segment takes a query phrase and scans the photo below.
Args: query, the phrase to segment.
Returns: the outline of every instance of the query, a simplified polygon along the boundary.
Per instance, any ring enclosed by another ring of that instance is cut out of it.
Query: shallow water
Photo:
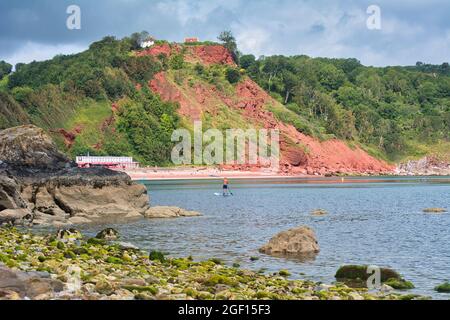
[[[223,259],[228,263],[238,262],[243,267],[255,270],[266,268],[268,273],[288,269],[294,278],[310,279],[330,283],[334,281],[334,275],[339,266],[345,264],[371,264],[395,269],[415,284],[416,289],[408,292],[424,294],[440,299],[449,299],[450,295],[436,293],[432,288],[450,278],[450,213],[436,215],[422,213],[423,208],[440,207],[450,209],[450,178],[347,178],[343,184],[340,179],[298,179],[242,181],[231,183],[233,197],[214,196],[214,192],[220,192],[220,181],[192,181],[146,182],[152,205],[173,205],[202,212],[205,216],[197,218],[184,218],[173,220],[143,220],[124,225],[112,225],[122,233],[122,240],[133,243],[148,250],[155,249],[167,252],[174,256],[186,257],[190,255],[199,260],[215,257]],[[321,249],[315,260],[305,261],[270,257],[258,253],[258,249],[277,233],[300,225],[308,225],[315,230]],[[321,217],[311,217],[311,211],[319,208],[327,210],[329,215]],[[104,226],[89,226],[81,229],[88,234],[93,234]],[[259,257],[258,261],[250,261],[250,257]]]

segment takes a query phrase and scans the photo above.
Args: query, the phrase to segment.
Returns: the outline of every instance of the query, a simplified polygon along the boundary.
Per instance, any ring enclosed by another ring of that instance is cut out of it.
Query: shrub
[[[241,77],[241,73],[237,69],[233,68],[228,68],[226,71],[226,77],[228,81],[232,84],[234,84],[240,81]]]
[[[159,262],[164,263],[166,261],[165,257],[163,253],[159,251],[151,251],[149,255],[149,259],[152,261],[161,261]]]
[[[180,54],[176,54],[171,57],[169,62],[169,66],[171,69],[178,70],[183,69],[184,65],[184,57]]]

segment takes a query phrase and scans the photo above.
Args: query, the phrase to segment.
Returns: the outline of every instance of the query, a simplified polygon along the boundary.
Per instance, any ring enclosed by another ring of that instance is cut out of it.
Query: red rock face
[[[172,52],[172,50],[169,44],[165,43],[160,45],[155,45],[145,50],[137,52],[137,56],[144,56],[149,55],[157,57],[158,56],[161,54],[165,54],[166,56],[170,56]]]
[[[293,126],[278,121],[272,113],[267,110],[267,106],[279,104],[248,77],[236,85],[235,94],[230,95],[220,91],[214,86],[205,84],[198,84],[192,87],[178,85],[168,80],[165,73],[161,72],[150,81],[149,85],[153,92],[158,93],[164,101],[178,102],[180,105],[179,114],[191,120],[201,120],[203,112],[214,116],[217,111],[217,105],[223,105],[239,110],[244,118],[257,127],[262,127],[268,129],[280,129],[280,149],[281,153],[280,166],[281,173],[292,174],[313,174],[320,175],[341,173],[354,174],[375,174],[393,172],[394,167],[369,155],[359,147],[350,148],[344,141],[334,139],[323,142],[297,131]],[[204,64],[224,64],[235,65],[230,53],[223,46],[187,46],[186,61],[191,62],[199,61]],[[223,166],[238,170],[260,170],[260,165],[245,165],[243,166]],[[167,47],[154,48],[152,55],[167,51]]]
[[[202,111],[201,108],[190,100],[189,98],[178,89],[176,85],[168,81],[164,72],[159,72],[161,73],[156,74],[149,84],[150,87],[153,92],[158,93],[163,101],[175,102],[179,103],[180,107],[178,111],[181,115],[194,120],[200,120]]]
[[[236,65],[231,54],[227,49],[220,45],[210,45],[206,46],[195,46],[189,47],[188,51],[195,57],[199,59],[202,63],[207,65],[216,64],[227,64],[231,66],[236,66]]]
[[[66,130],[61,128],[61,129],[54,130],[53,132],[60,134],[64,139],[64,143],[67,148],[70,149],[73,145],[78,134],[79,135],[81,133],[83,128],[79,125],[70,131],[68,131]]]

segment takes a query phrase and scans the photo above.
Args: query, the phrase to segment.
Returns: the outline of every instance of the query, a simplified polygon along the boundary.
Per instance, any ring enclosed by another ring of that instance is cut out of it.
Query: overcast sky
[[[450,0],[380,0],[376,1],[354,0],[149,0],[0,0],[0,59],[13,63],[47,59],[61,53],[67,54],[81,51],[87,48],[90,43],[107,35],[122,37],[137,31],[146,30],[159,39],[179,41],[188,36],[196,36],[203,40],[215,40],[220,31],[228,29],[234,32],[241,52],[262,55],[282,54],[287,55],[304,54],[316,57],[355,57],[366,65],[411,65],[419,61],[437,64],[450,61]],[[68,30],[66,26],[68,16],[66,12],[68,5],[78,5],[81,10],[81,30]],[[366,23],[370,15],[366,12],[369,5],[378,5],[381,10],[381,30],[368,30]]]

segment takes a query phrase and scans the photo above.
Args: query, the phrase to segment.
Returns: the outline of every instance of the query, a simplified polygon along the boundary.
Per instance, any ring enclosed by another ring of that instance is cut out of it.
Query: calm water
[[[422,213],[423,208],[440,207],[450,209],[450,178],[372,178],[368,180],[353,178],[343,183],[339,180],[321,179],[315,180],[249,181],[235,182],[231,184],[234,197],[218,197],[213,194],[221,191],[220,181],[179,181],[146,183],[153,205],[173,205],[202,212],[204,217],[169,220],[144,220],[124,225],[114,225],[121,233],[124,240],[146,249],[155,249],[167,252],[174,256],[186,257],[192,255],[195,259],[220,258],[229,263],[238,262],[243,267],[255,270],[263,268],[272,273],[287,268],[294,278],[301,278],[330,283],[334,281],[334,275],[339,266],[345,264],[371,264],[395,268],[418,287],[413,292],[449,299],[450,295],[438,294],[433,291],[434,286],[450,279],[450,214],[432,215]],[[303,261],[275,258],[257,253],[258,249],[277,233],[301,225],[308,225],[315,230],[321,249],[319,254],[314,261]],[[309,212],[319,208],[327,210],[329,215],[321,217],[312,217]],[[101,226],[83,228],[85,232],[94,234]],[[252,256],[259,257],[258,261],[249,261]]]

